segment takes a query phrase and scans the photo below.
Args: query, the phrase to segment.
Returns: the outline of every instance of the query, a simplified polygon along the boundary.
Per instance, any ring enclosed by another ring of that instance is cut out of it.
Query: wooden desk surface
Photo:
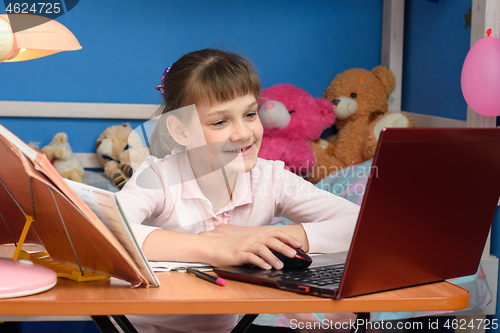
[[[379,293],[347,299],[337,300],[297,294],[276,289],[228,280],[226,286],[222,287],[185,273],[175,272],[156,273],[161,283],[161,288],[147,288],[131,289],[128,283],[113,279],[105,281],[79,283],[64,279],[59,279],[55,287],[45,292],[30,296],[0,300],[0,315],[111,315],[134,314],[207,314],[325,312],[419,311],[432,310],[456,310],[468,307],[470,295],[468,291],[447,282],[443,282]]]

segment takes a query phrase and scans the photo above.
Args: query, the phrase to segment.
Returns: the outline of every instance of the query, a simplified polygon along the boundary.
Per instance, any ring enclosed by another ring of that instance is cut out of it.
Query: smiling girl
[[[259,80],[250,63],[239,55],[218,50],[206,49],[184,55],[165,72],[160,89],[165,98],[158,126],[166,128],[166,132],[158,130],[151,142],[151,148],[168,146],[169,155],[156,154],[141,165],[117,196],[148,260],[165,261],[204,262],[218,267],[251,263],[263,269],[282,269],[283,263],[270,252],[275,250],[293,258],[296,248],[301,248],[308,252],[332,252],[347,251],[352,237],[359,207],[326,191],[321,190],[285,169],[282,161],[268,161],[257,158],[264,131],[258,115]],[[206,315],[202,316],[130,316],[131,320],[140,332],[229,332],[236,323],[236,315]],[[284,216],[296,223],[291,225],[270,225],[274,217]]]

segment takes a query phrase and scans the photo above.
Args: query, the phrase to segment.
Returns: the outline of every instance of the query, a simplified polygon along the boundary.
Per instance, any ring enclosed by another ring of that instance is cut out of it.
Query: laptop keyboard
[[[340,283],[344,270],[345,265],[333,265],[329,266],[326,266],[301,270],[291,270],[273,271],[266,276],[273,277],[278,277],[282,280],[287,281],[292,281],[311,284],[323,286]]]

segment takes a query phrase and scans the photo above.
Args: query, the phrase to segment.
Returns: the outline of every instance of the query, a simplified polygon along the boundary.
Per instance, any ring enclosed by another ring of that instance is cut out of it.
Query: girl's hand
[[[270,269],[273,267],[277,269],[283,269],[283,263],[275,256],[271,252],[272,249],[289,257],[293,257],[296,253],[295,248],[299,248],[303,245],[295,238],[283,231],[266,227],[247,227],[223,224],[216,227],[213,231],[201,232],[200,235],[205,236],[209,247],[207,253],[207,258],[206,262],[216,267],[241,265],[249,263],[264,269]]]

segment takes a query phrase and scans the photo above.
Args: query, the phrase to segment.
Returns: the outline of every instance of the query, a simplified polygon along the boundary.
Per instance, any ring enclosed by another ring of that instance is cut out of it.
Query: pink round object
[[[24,296],[46,291],[56,285],[57,279],[56,273],[52,270],[43,266],[37,265],[27,260],[22,260],[16,261],[9,259],[0,258],[0,298],[6,298]]]
[[[500,40],[494,37],[489,36],[479,40],[472,46],[467,55],[462,68],[461,81],[462,93],[468,105],[476,112],[485,116],[500,116]]]
[[[271,102],[266,103],[264,104],[264,108],[267,110],[270,110],[275,107],[275,104]]]

